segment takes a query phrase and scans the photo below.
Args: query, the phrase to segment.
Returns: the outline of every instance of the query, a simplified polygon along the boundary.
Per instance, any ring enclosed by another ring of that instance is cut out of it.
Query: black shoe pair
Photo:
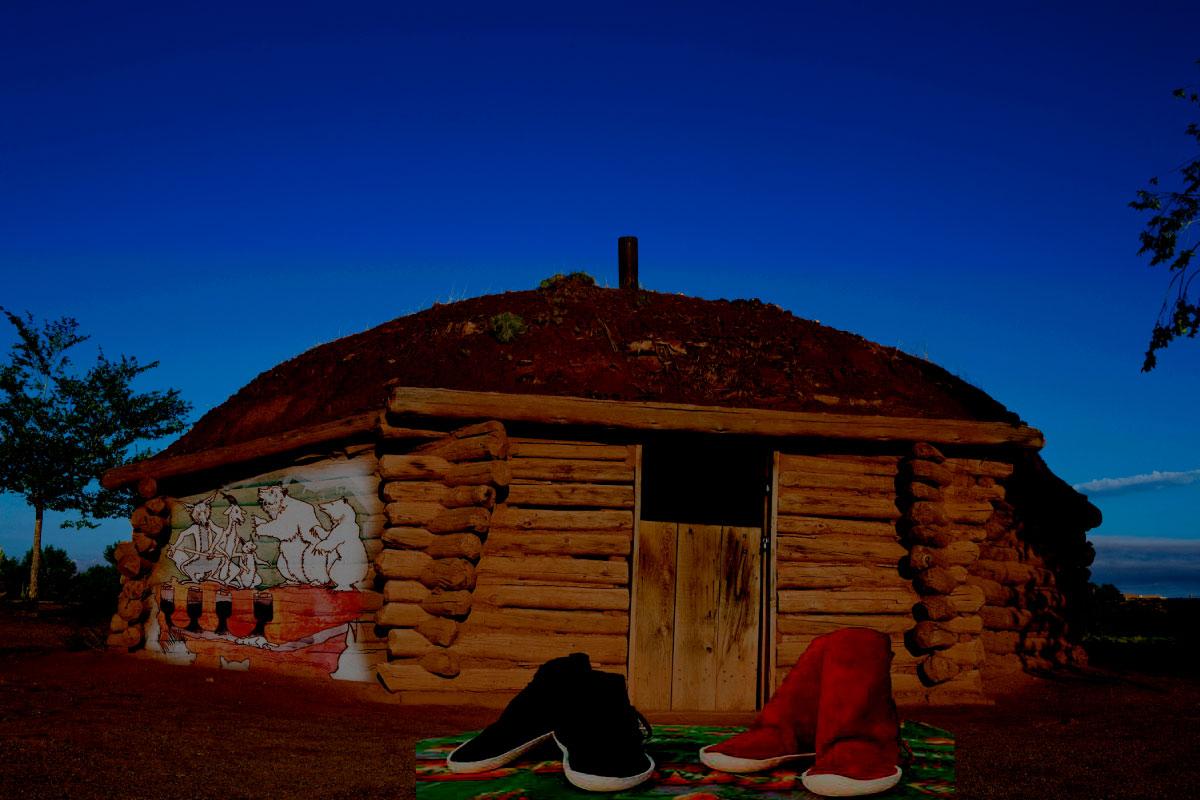
[[[616,791],[631,788],[650,778],[656,764],[645,752],[644,744],[651,732],[650,726],[629,701],[623,676],[592,670],[587,654],[577,653],[543,663],[529,684],[510,702],[497,721],[447,756],[448,769],[459,774],[493,770],[513,761],[552,737],[562,752],[564,775],[577,788],[592,791]]]

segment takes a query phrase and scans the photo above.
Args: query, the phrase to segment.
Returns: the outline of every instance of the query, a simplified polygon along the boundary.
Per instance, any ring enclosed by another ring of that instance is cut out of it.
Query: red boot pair
[[[700,750],[701,761],[712,769],[736,773],[766,770],[792,759],[815,756],[815,764],[801,775],[805,789],[822,796],[860,796],[889,790],[899,782],[902,772],[899,766],[899,724],[890,684],[891,643],[886,635],[865,628],[847,628],[816,637],[791,670],[779,688],[746,732]]]

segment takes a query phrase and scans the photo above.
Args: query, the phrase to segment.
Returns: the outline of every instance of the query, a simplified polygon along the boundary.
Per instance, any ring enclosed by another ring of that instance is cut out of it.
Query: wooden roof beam
[[[388,409],[391,414],[450,419],[493,419],[534,423],[593,426],[634,430],[674,431],[771,437],[821,438],[866,441],[924,441],[937,444],[1006,445],[1037,449],[1045,444],[1041,432],[1029,426],[996,422],[781,411],[653,402],[626,401],[407,387],[399,387],[391,393]],[[160,479],[201,472],[374,432],[386,437],[389,426],[374,412],[190,454],[139,461],[106,472],[100,481],[107,489],[129,484],[148,476]]]
[[[638,430],[671,431],[773,437],[794,437],[973,445],[1008,445],[1039,450],[1044,444],[1043,433],[1032,427],[1001,422],[785,411],[654,402],[603,400],[573,397],[516,394],[409,387],[397,387],[390,396],[388,409],[391,414],[454,419],[492,419],[535,423],[592,426]]]
[[[147,460],[134,462],[108,471],[101,477],[101,486],[111,489],[130,484],[148,476],[160,480],[254,460],[312,446],[325,444],[377,431],[381,423],[381,412],[372,412],[346,418],[329,423],[293,430],[240,443],[207,449],[196,453],[167,457],[158,456]]]

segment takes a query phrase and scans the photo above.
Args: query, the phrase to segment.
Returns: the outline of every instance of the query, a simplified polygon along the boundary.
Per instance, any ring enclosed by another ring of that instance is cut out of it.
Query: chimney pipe
[[[619,286],[623,289],[638,289],[638,241],[636,236],[621,236],[618,241]]]

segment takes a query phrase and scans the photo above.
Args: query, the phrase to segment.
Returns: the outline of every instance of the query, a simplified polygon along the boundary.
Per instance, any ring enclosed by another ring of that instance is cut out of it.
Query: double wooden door
[[[753,710],[756,706],[759,673],[762,561],[760,553],[761,528],[640,521],[634,569],[634,606],[631,621],[629,684],[634,704],[644,710]]]

